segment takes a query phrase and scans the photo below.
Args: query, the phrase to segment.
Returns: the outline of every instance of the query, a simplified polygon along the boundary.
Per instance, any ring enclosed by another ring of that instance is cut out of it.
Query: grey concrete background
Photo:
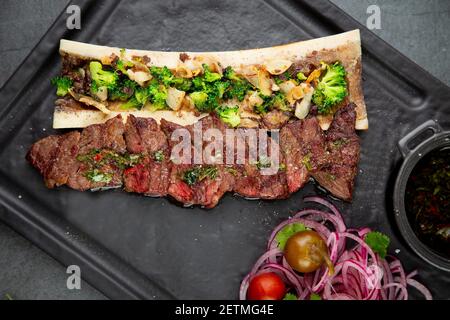
[[[381,10],[381,29],[372,31],[382,38],[443,82],[450,86],[450,57],[448,52],[450,39],[449,25],[450,19],[450,1],[445,0],[330,0],[365,26],[368,16],[366,11],[369,5],[378,5]],[[105,299],[103,295],[83,281],[81,290],[67,290],[66,285],[67,276],[65,267],[0,221],[0,283],[0,300],[6,298],[7,294],[14,299]],[[1,0],[0,5],[0,73],[0,88],[3,85],[36,44],[66,5],[67,1],[55,0]]]

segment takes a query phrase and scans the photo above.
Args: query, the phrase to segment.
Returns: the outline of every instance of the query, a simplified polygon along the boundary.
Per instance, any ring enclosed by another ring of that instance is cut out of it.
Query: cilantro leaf
[[[278,243],[279,250],[283,250],[285,246],[288,239],[293,235],[298,232],[302,231],[309,230],[304,224],[300,223],[293,223],[286,226],[281,230],[277,233],[276,238],[275,238]]]
[[[290,293],[286,293],[285,298],[284,296],[283,300],[298,300],[297,296],[294,294]]]
[[[390,243],[390,241],[389,237],[379,232],[373,231],[374,232],[369,232],[365,237],[365,242],[370,246],[372,250],[380,255],[380,257],[384,259],[387,253],[387,249]]]
[[[310,296],[310,300],[322,300],[321,296],[315,293],[312,293]]]

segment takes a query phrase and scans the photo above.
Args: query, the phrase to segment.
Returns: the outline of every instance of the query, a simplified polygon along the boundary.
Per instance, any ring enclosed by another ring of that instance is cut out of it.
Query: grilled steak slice
[[[314,171],[321,167],[327,161],[327,157],[325,143],[325,137],[320,127],[316,118],[308,118],[304,120],[299,120],[289,123],[282,128],[280,134],[280,140],[282,152],[285,158],[287,182],[289,194],[295,192],[302,188],[308,180],[310,171]]]
[[[75,131],[66,134],[60,137],[59,143],[59,147],[55,158],[52,164],[47,171],[45,175],[46,180],[46,184],[51,187],[55,186],[59,186],[63,185],[67,183],[71,175],[77,170],[78,166],[76,156],[78,153],[78,143],[80,139],[80,133]]]
[[[257,137],[256,144],[251,143],[247,136],[245,129],[240,129],[236,131],[237,141],[242,143],[236,143],[236,156],[240,153],[245,155],[244,164],[235,165],[236,175],[233,191],[244,197],[252,199],[280,199],[288,197],[288,191],[285,170],[280,170],[280,166],[284,164],[285,160],[278,144],[276,147],[279,164],[270,174],[265,174],[264,170],[274,165],[273,161],[271,145],[277,143],[272,139],[267,136],[267,157],[262,159],[257,157],[258,150],[256,146],[260,145],[259,137],[259,133],[255,136]]]
[[[137,154],[144,153],[152,154],[161,150],[167,149],[168,145],[166,136],[154,119],[148,118],[137,118],[132,115],[128,116],[125,128],[125,137],[127,150],[131,153]]]
[[[124,171],[124,180],[125,190],[129,192],[143,193],[152,196],[165,196],[167,193],[170,169],[169,150],[166,136],[154,119],[148,118],[137,118],[131,115],[127,119],[125,130],[125,139],[128,152],[135,154],[142,154],[142,158],[137,165]]]
[[[82,191],[91,189],[112,188],[117,187],[122,185],[122,168],[118,167],[114,162],[105,160],[108,155],[115,154],[121,154],[126,151],[126,147],[124,137],[125,126],[120,115],[119,115],[102,124],[98,124],[89,126],[83,129],[80,137],[78,155],[75,154],[77,167],[68,178],[67,185],[71,188]],[[86,161],[78,161],[84,157]],[[97,157],[98,160],[93,159]]]
[[[174,161],[171,166],[168,194],[177,200],[187,205],[193,205],[197,204],[210,209],[216,205],[225,192],[231,191],[234,181],[234,177],[227,169],[223,163],[223,150],[215,150],[209,143],[204,141],[200,144],[196,145],[194,141],[195,134],[208,134],[208,129],[215,129],[225,135],[227,126],[215,116],[208,116],[198,122],[194,130],[194,125],[183,127],[164,120],[161,121],[161,126],[168,138],[171,157]],[[178,154],[174,148],[179,144],[180,140],[176,140],[174,134],[175,130],[185,128],[185,133],[189,133],[190,143],[189,141],[190,157],[188,163],[180,163],[182,154]],[[200,178],[196,180],[191,178],[188,182],[186,176],[194,176],[206,170],[208,167],[214,173]],[[195,147],[202,158],[202,162],[207,161],[208,165],[199,165],[195,164]],[[211,149],[211,154],[202,152],[207,148]],[[205,160],[203,156],[209,159]]]
[[[76,131],[59,136],[53,135],[43,139],[34,144],[27,155],[27,158],[30,163],[37,168],[44,177],[45,183],[48,188],[52,188],[56,186],[60,186],[66,184],[71,174],[75,171],[77,166],[75,158],[78,151],[78,142],[80,138],[80,133]]]
[[[80,140],[79,154],[83,155],[88,153],[94,149],[109,149],[119,153],[126,153],[126,146],[124,136],[125,127],[123,123],[120,115],[119,115],[103,124],[97,124],[89,126],[83,129]]]
[[[326,144],[328,155],[328,159],[326,164],[312,174],[314,178],[321,186],[325,188],[335,196],[347,201],[351,201],[354,182],[357,172],[357,165],[359,161],[360,149],[360,142],[355,130],[356,113],[354,104],[350,104],[338,110],[330,127],[326,134]]]

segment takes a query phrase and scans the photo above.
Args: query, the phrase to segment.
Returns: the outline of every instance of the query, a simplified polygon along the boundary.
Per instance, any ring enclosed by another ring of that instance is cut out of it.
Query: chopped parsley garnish
[[[111,182],[112,178],[112,174],[103,172],[97,169],[94,169],[87,172],[86,171],[85,177],[89,179],[90,181],[95,182],[107,183]]]
[[[217,167],[213,166],[197,166],[184,172],[181,179],[189,185],[193,185],[197,183],[202,181],[207,178],[213,180],[217,177],[218,173],[218,171]]]
[[[156,151],[153,155],[153,157],[155,161],[160,163],[164,161],[165,159],[165,158],[164,154],[162,150],[158,150],[160,151]]]
[[[286,226],[281,230],[278,232],[275,238],[278,243],[278,247],[282,250],[283,250],[285,246],[288,239],[293,235],[298,232],[309,230],[304,224],[300,223],[293,223]]]
[[[113,151],[107,150],[92,149],[91,151],[86,154],[77,156],[77,160],[81,162],[87,163],[96,168],[98,168],[107,164],[112,164],[116,166],[121,169],[123,169],[134,166],[139,163],[141,159],[141,155],[137,154],[128,154],[121,155]]]
[[[389,237],[381,233],[376,231],[373,231],[368,233],[365,237],[365,241],[371,248],[374,252],[378,253],[380,257],[384,259],[385,258],[387,253],[387,249],[390,243],[390,241]]]
[[[256,165],[259,170],[263,169],[264,168],[270,168],[272,164],[271,159],[269,157],[265,156],[261,156],[257,162]]]
[[[225,167],[225,170],[229,173],[236,177],[238,174],[238,172],[235,168],[231,167]]]
[[[303,157],[302,162],[305,166],[308,171],[311,171],[312,169],[311,158],[311,154],[308,154]]]
[[[332,143],[334,147],[340,147],[348,143],[347,139],[343,138],[336,140]]]

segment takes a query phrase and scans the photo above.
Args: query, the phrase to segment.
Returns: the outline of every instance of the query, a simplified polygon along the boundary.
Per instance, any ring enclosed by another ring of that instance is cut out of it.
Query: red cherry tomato
[[[286,287],[281,277],[276,274],[277,273],[269,272],[258,275],[251,279],[248,290],[247,295],[247,299],[252,300],[280,300],[284,298],[286,291]]]

